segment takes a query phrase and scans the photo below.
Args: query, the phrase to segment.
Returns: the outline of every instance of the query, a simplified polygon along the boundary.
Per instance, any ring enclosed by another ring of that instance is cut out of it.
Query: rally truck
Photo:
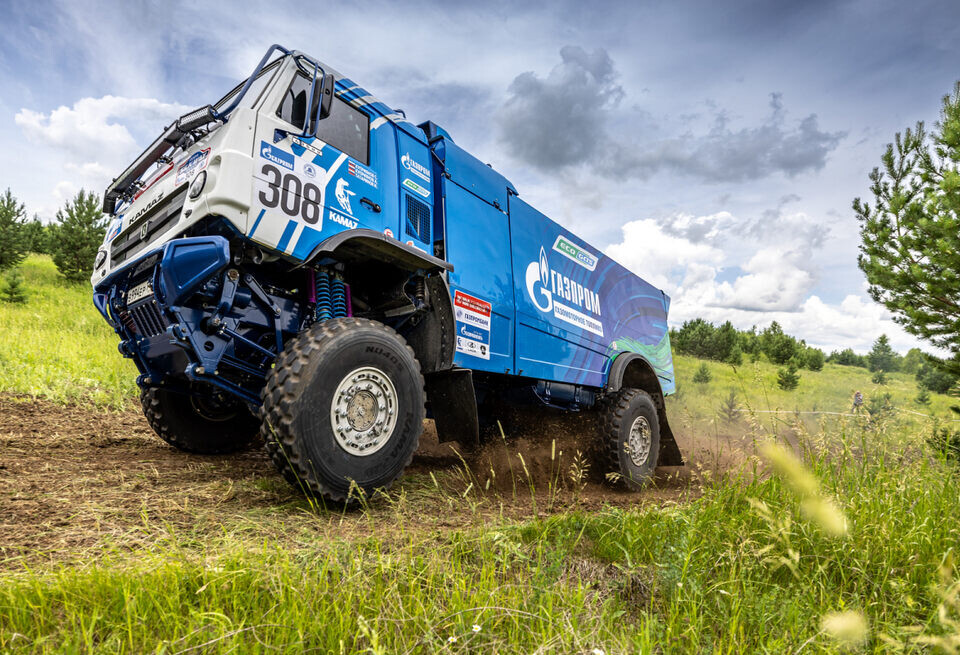
[[[645,484],[657,466],[683,463],[666,416],[664,398],[676,388],[667,322],[670,298],[526,203],[508,179],[467,152],[441,127],[429,121],[415,125],[351,79],[306,54],[273,45],[248,78],[218,101],[180,116],[105,190],[102,204],[109,226],[92,275],[94,305],[119,335],[119,352],[137,365],[143,412],[158,436],[178,449],[196,453],[227,453],[261,440],[283,477],[310,495],[337,502],[389,486],[412,460],[427,416],[434,418],[438,439],[474,446],[503,407],[525,403],[567,411],[596,413],[603,470],[632,488]]]

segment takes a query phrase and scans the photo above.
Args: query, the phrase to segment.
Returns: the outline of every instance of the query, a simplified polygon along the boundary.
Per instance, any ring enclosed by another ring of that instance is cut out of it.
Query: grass
[[[851,610],[869,626],[857,650],[885,652],[897,646],[909,651],[924,650],[915,639],[949,633],[940,622],[939,569],[958,545],[956,475],[944,462],[884,447],[885,427],[862,432],[863,424],[850,423],[837,441],[818,434],[803,440],[807,466],[847,518],[847,535],[836,537],[800,512],[800,500],[781,477],[752,476],[748,469],[708,488],[702,497],[685,505],[637,510],[574,511],[523,522],[500,521],[483,528],[427,533],[407,530],[402,514],[378,536],[318,543],[252,543],[231,532],[203,544],[173,534],[136,553],[117,552],[87,566],[8,573],[0,578],[0,650],[54,652],[330,652],[361,653],[510,652],[610,653],[667,652],[838,652],[846,650],[820,629],[823,616]]]
[[[423,503],[395,495],[351,514],[353,522],[370,522],[366,532],[313,529],[310,517],[327,511],[285,498],[248,514],[247,525],[222,519],[217,530],[199,535],[160,524],[144,501],[142,528],[151,538],[122,543],[82,562],[27,564],[0,569],[0,652],[198,653],[203,652],[324,653],[553,652],[560,653],[923,652],[957,637],[957,578],[951,566],[960,542],[957,464],[937,457],[924,443],[931,420],[903,410],[947,418],[950,398],[933,394],[930,408],[916,405],[912,378],[894,373],[885,388],[872,384],[867,370],[828,365],[819,374],[803,370],[799,389],[787,393],[775,388],[776,367],[762,362],[736,368],[708,361],[713,381],[703,386],[691,382],[700,360],[677,357],[679,395],[669,401],[671,420],[684,431],[732,434],[753,443],[787,443],[801,460],[787,460],[774,475],[761,449],[701,484],[697,492],[660,506],[598,507],[573,500],[566,508],[519,520],[476,501],[483,492],[465,475],[460,493],[450,493],[425,475],[422,494],[445,496],[431,506],[436,513],[476,514],[477,520],[452,528],[417,521]],[[32,256],[23,267],[31,299],[25,307],[0,306],[0,390],[119,408],[135,395],[133,367],[115,353],[115,338],[90,305],[88,290],[60,284],[48,259]],[[880,417],[795,414],[799,411],[847,413],[855,389],[868,396],[888,392],[899,411]],[[732,387],[744,413],[732,422],[718,417],[717,410]],[[296,539],[249,527],[279,520]],[[268,495],[277,479],[250,482]],[[532,503],[546,490],[528,490]]]
[[[136,394],[136,369],[132,362],[121,357],[117,349],[118,340],[114,332],[98,313],[92,304],[92,291],[88,285],[70,284],[60,278],[49,256],[30,255],[21,267],[29,299],[24,305],[0,303],[0,391],[50,398],[58,401],[91,402],[99,406],[122,407]]]

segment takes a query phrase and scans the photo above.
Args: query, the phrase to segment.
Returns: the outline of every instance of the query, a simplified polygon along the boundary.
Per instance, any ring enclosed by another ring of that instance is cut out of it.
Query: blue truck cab
[[[282,475],[308,493],[340,503],[390,485],[411,461],[428,408],[441,439],[474,445],[505,402],[597,414],[597,435],[583,435],[600,454],[603,468],[630,487],[642,487],[657,465],[683,464],[665,412],[664,397],[675,389],[667,319],[670,298],[526,203],[509,180],[459,146],[445,130],[429,121],[415,125],[353,81],[303,53],[273,45],[248,79],[219,101],[178,118],[105,190],[103,211],[112,219],[93,271],[94,303],[120,337],[120,353],[136,362],[144,415],[161,438],[183,450],[203,453],[236,451],[261,438]]]

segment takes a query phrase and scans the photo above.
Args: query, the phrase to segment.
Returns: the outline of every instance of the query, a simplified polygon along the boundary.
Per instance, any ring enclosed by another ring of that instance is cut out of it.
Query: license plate
[[[151,281],[146,281],[130,289],[127,294],[127,304],[130,304],[153,294],[153,290]]]

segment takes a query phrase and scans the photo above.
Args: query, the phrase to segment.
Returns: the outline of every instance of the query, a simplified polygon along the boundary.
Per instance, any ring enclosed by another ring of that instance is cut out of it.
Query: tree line
[[[870,351],[862,356],[849,348],[833,351],[827,356],[821,349],[807,345],[805,341],[785,333],[776,320],[762,330],[752,327],[748,330],[737,330],[729,320],[718,327],[702,318],[684,321],[679,329],[675,328],[670,331],[671,344],[676,352],[739,366],[746,358],[753,362],[763,358],[774,364],[786,367],[785,385],[789,386],[797,369],[820,371],[826,362],[847,366],[861,367],[874,373],[873,380],[879,384],[886,384],[886,373],[901,372],[914,375],[920,388],[939,393],[946,393],[957,383],[958,377],[939,366],[937,359],[926,354],[917,348],[912,348],[903,356],[892,348],[887,335],[880,335],[874,342]]]
[[[25,300],[22,278],[17,268],[30,252],[50,255],[61,275],[69,282],[83,282],[89,280],[97,252],[103,240],[107,225],[107,218],[102,214],[100,198],[97,194],[81,190],[58,210],[54,222],[44,223],[35,215],[28,220],[25,205],[16,198],[9,188],[0,196],[0,273],[6,273],[0,288],[0,298],[14,302]]]

